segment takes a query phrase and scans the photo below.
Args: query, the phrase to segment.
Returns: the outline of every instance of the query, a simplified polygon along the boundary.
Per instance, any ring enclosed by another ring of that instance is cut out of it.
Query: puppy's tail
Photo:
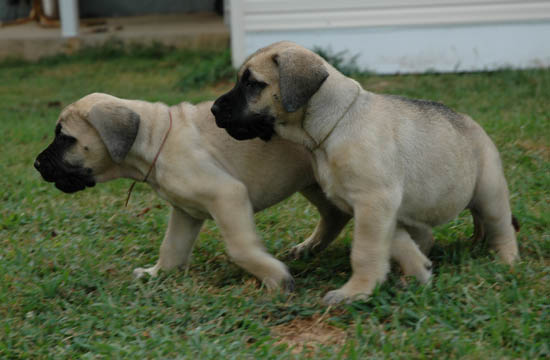
[[[512,224],[516,232],[519,232],[520,228],[520,224],[516,217],[513,214],[511,218]]]

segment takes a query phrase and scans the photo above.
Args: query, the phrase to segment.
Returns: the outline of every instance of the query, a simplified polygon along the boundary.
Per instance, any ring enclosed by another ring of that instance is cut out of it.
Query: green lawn
[[[35,156],[53,139],[54,125],[61,108],[91,92],[100,91],[118,96],[174,104],[183,100],[195,102],[214,98],[231,87],[230,81],[212,82],[219,74],[200,77],[221,55],[159,50],[126,55],[108,51],[46,61],[36,64],[18,64],[15,60],[0,66],[0,247],[0,358],[192,358],[198,359],[289,358],[466,358],[470,359],[533,358],[550,357],[550,70],[441,75],[389,76],[361,76],[357,79],[369,90],[440,101],[461,112],[468,113],[484,127],[500,149],[510,187],[512,208],[523,226],[518,238],[522,260],[512,269],[497,262],[484,244],[471,244],[472,221],[467,213],[435,231],[436,245],[430,257],[435,262],[435,276],[428,287],[401,277],[397,268],[369,300],[328,309],[319,302],[324,293],[343,284],[350,274],[349,253],[351,226],[325,252],[306,261],[286,261],[296,281],[296,292],[290,296],[266,293],[256,280],[229,261],[214,222],[207,223],[195,248],[189,272],[168,272],[153,280],[134,281],[131,270],[155,262],[167,220],[168,207],[143,184],[137,186],[127,209],[123,205],[130,180],[117,180],[70,196],[45,183],[32,166]],[[269,251],[282,259],[289,248],[306,237],[313,229],[319,215],[303,198],[297,195],[257,215],[256,220]]]

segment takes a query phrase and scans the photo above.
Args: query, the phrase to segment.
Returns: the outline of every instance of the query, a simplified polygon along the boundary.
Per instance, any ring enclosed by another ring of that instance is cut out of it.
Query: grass
[[[302,261],[286,261],[296,280],[296,292],[289,297],[266,293],[254,279],[228,260],[215,223],[208,221],[195,248],[189,272],[172,271],[148,281],[134,281],[132,269],[154,263],[167,221],[168,207],[143,184],[136,186],[129,208],[122,207],[129,180],[118,180],[72,195],[63,194],[42,180],[32,166],[35,156],[52,140],[55,121],[62,107],[91,92],[100,90],[120,97],[172,103],[211,99],[232,87],[228,81],[211,82],[219,76],[206,73],[208,66],[202,64],[192,80],[185,79],[200,61],[223,64],[224,53],[173,52],[168,49],[143,49],[133,54],[115,49],[100,53],[91,51],[74,57],[60,57],[36,63],[4,62],[0,67],[0,250],[0,358],[196,358],[200,359],[375,358],[541,358],[550,356],[550,100],[550,70],[540,70],[446,75],[364,76],[356,78],[369,90],[441,101],[476,118],[485,128],[500,149],[510,187],[512,208],[522,224],[519,241],[522,260],[512,269],[498,263],[484,245],[468,242],[473,226],[467,213],[435,231],[437,245],[430,256],[436,266],[432,285],[424,286],[400,276],[397,268],[369,300],[327,309],[319,300],[326,291],[343,285],[350,273],[349,259],[350,227],[320,256]],[[288,248],[310,234],[318,218],[316,211],[297,195],[257,215],[256,220],[269,251],[282,258]]]
[[[342,73],[347,76],[352,77],[364,77],[370,74],[369,72],[363,69],[358,66],[356,61],[360,54],[350,55],[349,51],[334,52],[330,47],[328,48],[316,47],[312,50],[322,57]]]

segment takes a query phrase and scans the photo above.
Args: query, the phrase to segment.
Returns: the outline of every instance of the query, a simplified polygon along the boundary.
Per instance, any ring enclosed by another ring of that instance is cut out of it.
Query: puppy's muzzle
[[[231,112],[228,108],[227,104],[222,104],[223,100],[220,98],[212,105],[211,110],[212,114],[214,115],[217,126],[221,128],[226,128],[230,124],[231,120]]]
[[[238,140],[246,140],[258,137],[265,141],[270,140],[274,133],[273,125],[275,121],[274,117],[263,113],[251,113],[240,108],[236,109],[230,105],[233,101],[229,98],[232,92],[230,92],[217,99],[210,109],[214,116],[217,126],[226,130],[229,135]],[[234,111],[237,114],[234,116]]]
[[[83,190],[87,187],[91,187],[95,186],[95,181],[92,174],[92,169],[71,165],[66,163],[50,154],[51,150],[52,149],[48,148],[41,153],[40,153],[34,163],[34,166],[39,172],[45,181],[55,183],[56,188],[66,193],[72,193]]]

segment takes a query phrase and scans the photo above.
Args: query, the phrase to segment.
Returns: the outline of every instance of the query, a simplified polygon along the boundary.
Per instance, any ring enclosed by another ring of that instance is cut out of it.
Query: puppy
[[[331,304],[369,295],[377,283],[384,282],[389,269],[391,244],[402,244],[407,250],[418,245],[426,254],[433,243],[431,228],[455,218],[464,208],[470,209],[474,217],[477,237],[483,233],[501,260],[509,265],[519,257],[508,197],[508,190],[497,149],[482,128],[467,115],[459,114],[439,103],[371,93],[362,89],[359,83],[341,74],[318,55],[294,43],[280,42],[259,50],[245,61],[238,73],[238,81],[233,89],[216,100],[212,108],[218,126],[223,128],[236,139],[243,140],[258,137],[267,141],[277,134],[281,137],[306,146],[313,154],[316,177],[325,193],[340,209],[354,217],[355,223],[351,254],[352,276],[345,285],[326,294],[324,302]],[[412,265],[424,259],[411,250],[409,257]]]
[[[173,206],[157,264],[149,268],[138,268],[133,272],[139,277],[145,274],[156,276],[159,270],[188,266],[193,245],[205,219],[214,218],[224,238],[228,253],[234,262],[260,279],[270,289],[279,288],[292,289],[293,281],[285,265],[266,252],[255,230],[253,213],[268,207],[299,191],[320,211],[321,219],[311,236],[304,242],[308,249],[320,250],[337,236],[350,217],[329,203],[315,181],[309,155],[305,148],[284,140],[276,140],[269,143],[257,140],[242,143],[233,139],[224,131],[216,127],[210,108],[213,102],[206,102],[196,105],[185,103],[170,107],[160,103],[121,99],[105,94],[93,93],[66,107],[61,113],[56,125],[54,141],[37,157],[34,165],[46,181],[53,182],[57,188],[67,193],[73,193],[106,181],[123,177],[142,181],[153,163],[152,171],[146,181],[158,194]],[[171,116],[173,125],[169,131]]]

